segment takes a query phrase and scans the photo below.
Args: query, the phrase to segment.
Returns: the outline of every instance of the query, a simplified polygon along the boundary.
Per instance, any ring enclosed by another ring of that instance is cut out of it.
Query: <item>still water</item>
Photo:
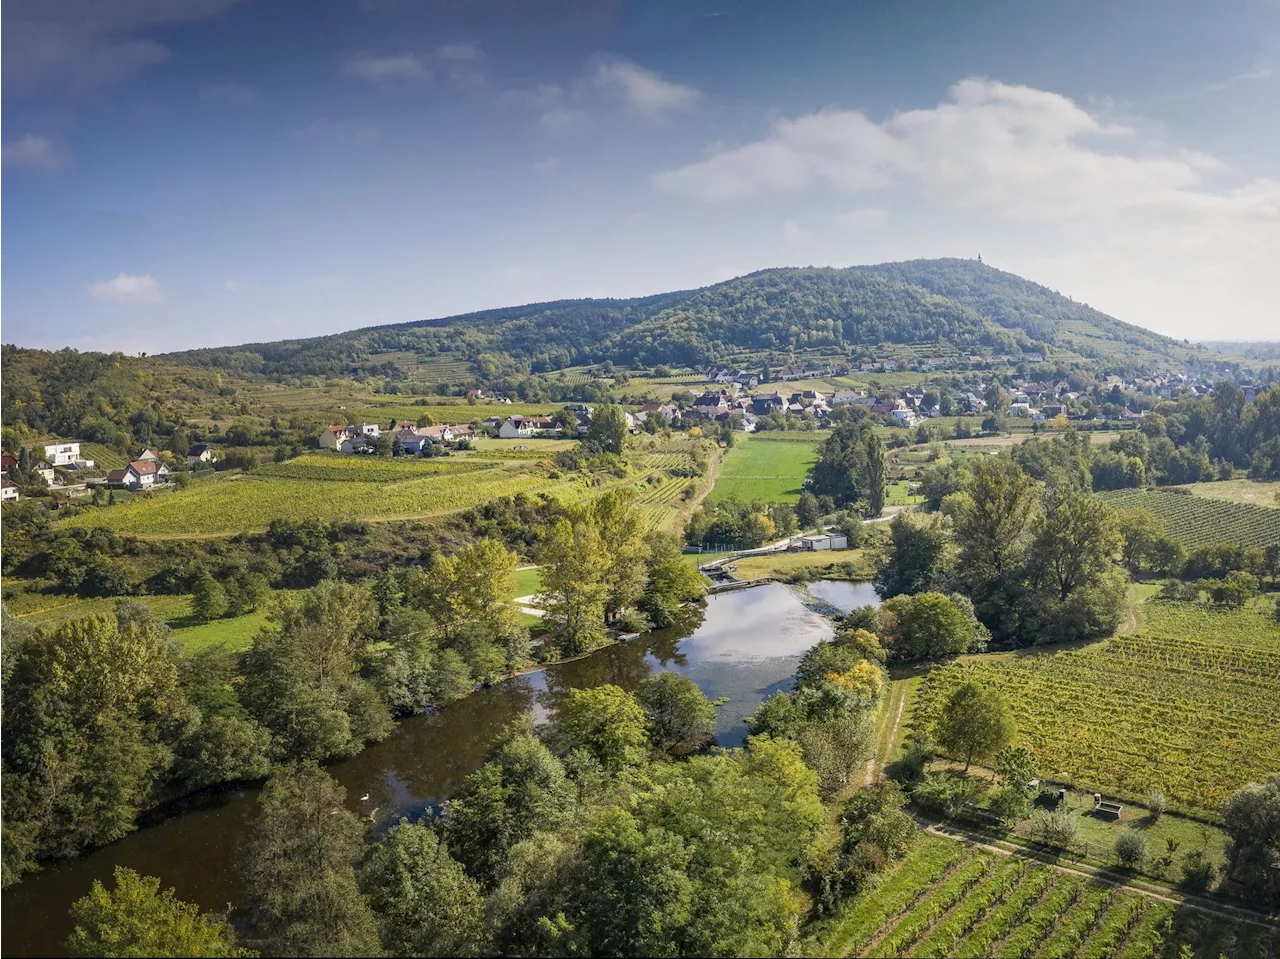
[[[653,632],[629,643],[605,648],[584,658],[508,680],[430,714],[403,719],[389,738],[328,769],[347,790],[347,806],[366,816],[375,809],[380,828],[404,816],[413,817],[452,795],[465,777],[483,763],[487,744],[505,725],[525,713],[545,721],[568,690],[611,683],[630,689],[655,672],[673,670],[690,676],[710,699],[727,699],[718,711],[717,744],[728,747],[741,745],[745,737],[743,722],[763,699],[788,686],[798,658],[814,644],[833,635],[830,621],[810,611],[790,588],[780,585],[767,585],[709,597],[704,611],[684,627]],[[68,909],[97,879],[108,880],[117,864],[160,878],[164,886],[174,886],[179,897],[212,911],[245,901],[238,858],[257,811],[257,787],[243,787],[191,802],[192,807],[79,859],[54,864],[4,893],[1,912],[3,956],[63,955],[62,944],[69,932]],[[813,594],[841,609],[878,602],[867,584],[814,583]]]
[[[807,589],[812,595],[836,608],[843,613],[847,613],[856,608],[869,605],[878,606],[881,602],[870,582],[826,581],[815,581],[807,585]]]

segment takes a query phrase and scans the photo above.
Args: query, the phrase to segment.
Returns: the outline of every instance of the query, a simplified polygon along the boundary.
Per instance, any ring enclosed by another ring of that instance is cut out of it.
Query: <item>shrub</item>
[[[1075,817],[1067,811],[1055,810],[1038,814],[1035,823],[1035,835],[1047,844],[1063,847],[1069,847],[1074,843],[1078,829],[1078,823]]]
[[[1217,875],[1217,867],[1204,850],[1194,850],[1184,858],[1182,866],[1183,874],[1182,883],[1186,888],[1199,892],[1207,891],[1213,884]]]
[[[932,773],[925,776],[912,792],[911,797],[913,802],[921,808],[928,812],[950,818],[957,816],[975,793],[976,785],[968,779],[940,773]]]
[[[1143,834],[1133,829],[1125,829],[1120,832],[1115,841],[1114,850],[1117,861],[1123,866],[1130,868],[1137,868],[1146,857],[1146,840]]]
[[[1166,795],[1159,788],[1153,788],[1147,793],[1146,802],[1152,821],[1158,821],[1168,809],[1168,801]]]

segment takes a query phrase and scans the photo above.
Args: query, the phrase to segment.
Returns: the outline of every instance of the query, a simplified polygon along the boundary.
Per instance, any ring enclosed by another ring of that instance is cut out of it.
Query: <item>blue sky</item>
[[[1280,1],[1201,2],[939,3],[568,2],[357,0],[6,0],[3,6],[3,341],[22,345],[147,352],[302,336],[553,298],[641,294],[699,286],[768,266],[854,264],[926,256],[976,256],[1155,330],[1186,338],[1280,338]]]

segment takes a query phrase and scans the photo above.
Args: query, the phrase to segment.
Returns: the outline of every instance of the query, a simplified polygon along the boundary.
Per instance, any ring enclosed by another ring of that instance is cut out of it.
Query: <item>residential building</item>
[[[197,467],[202,464],[214,464],[216,457],[213,448],[208,444],[194,444],[190,449],[187,458],[189,467]]]
[[[0,480],[0,502],[14,501],[20,499],[20,495],[17,487],[7,479]]]
[[[53,466],[74,466],[80,459],[80,444],[76,442],[61,442],[44,445],[45,457]]]
[[[656,416],[664,421],[666,425],[670,425],[680,419],[680,411],[674,404],[651,401],[644,404],[640,411],[639,416],[644,419]]]
[[[153,460],[135,460],[125,468],[110,471],[107,475],[107,484],[136,489],[147,489],[168,480],[170,472],[167,467]]]
[[[147,448],[140,452],[136,459],[140,461],[150,460],[153,461],[159,459],[159,450],[152,448]]]

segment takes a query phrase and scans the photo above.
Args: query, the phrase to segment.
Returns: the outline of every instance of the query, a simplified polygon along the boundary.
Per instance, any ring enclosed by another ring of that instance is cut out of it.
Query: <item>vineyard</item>
[[[268,475],[224,474],[177,489],[132,497],[127,504],[90,510],[60,523],[67,527],[107,527],[118,533],[160,536],[223,535],[265,528],[273,520],[406,518],[427,516],[463,509],[495,498],[547,490],[554,484],[539,471],[516,471],[497,468],[455,475],[448,473],[390,483],[378,481],[349,481],[338,484],[324,479],[292,479]]]
[[[257,468],[255,475],[277,477],[289,479],[346,482],[396,482],[429,476],[454,475],[494,467],[492,463],[468,461],[461,458],[440,458],[430,459],[408,456],[393,458],[347,455],[305,454],[287,462],[267,464]]]
[[[833,956],[912,956],[924,959],[1034,956],[1039,959],[1105,959],[1110,956],[1175,958],[1182,955],[1240,958],[1266,955],[1280,948],[1280,932],[1228,919],[1212,917],[1130,891],[1013,857],[1004,857],[946,839],[922,835],[908,855],[878,884],[844,903],[833,917],[820,923],[807,954]]]
[[[1155,490],[1119,490],[1098,494],[1111,506],[1117,508],[1143,508],[1149,510],[1161,519],[1169,535],[1191,547],[1216,543],[1230,543],[1251,547],[1263,547],[1280,542],[1280,510],[1268,507]]]
[[[1037,756],[1042,774],[1079,786],[1134,798],[1157,786],[1181,807],[1215,816],[1238,786],[1265,778],[1280,767],[1280,725],[1274,721],[1280,709],[1280,630],[1260,609],[1222,610],[1200,605],[1148,601],[1141,635],[1119,637],[1084,648],[1058,651],[1030,650],[1022,653],[965,659],[932,670],[923,684],[914,721],[917,729],[928,729],[948,692],[961,682],[972,681],[1005,693],[1015,717],[1020,738]]]

